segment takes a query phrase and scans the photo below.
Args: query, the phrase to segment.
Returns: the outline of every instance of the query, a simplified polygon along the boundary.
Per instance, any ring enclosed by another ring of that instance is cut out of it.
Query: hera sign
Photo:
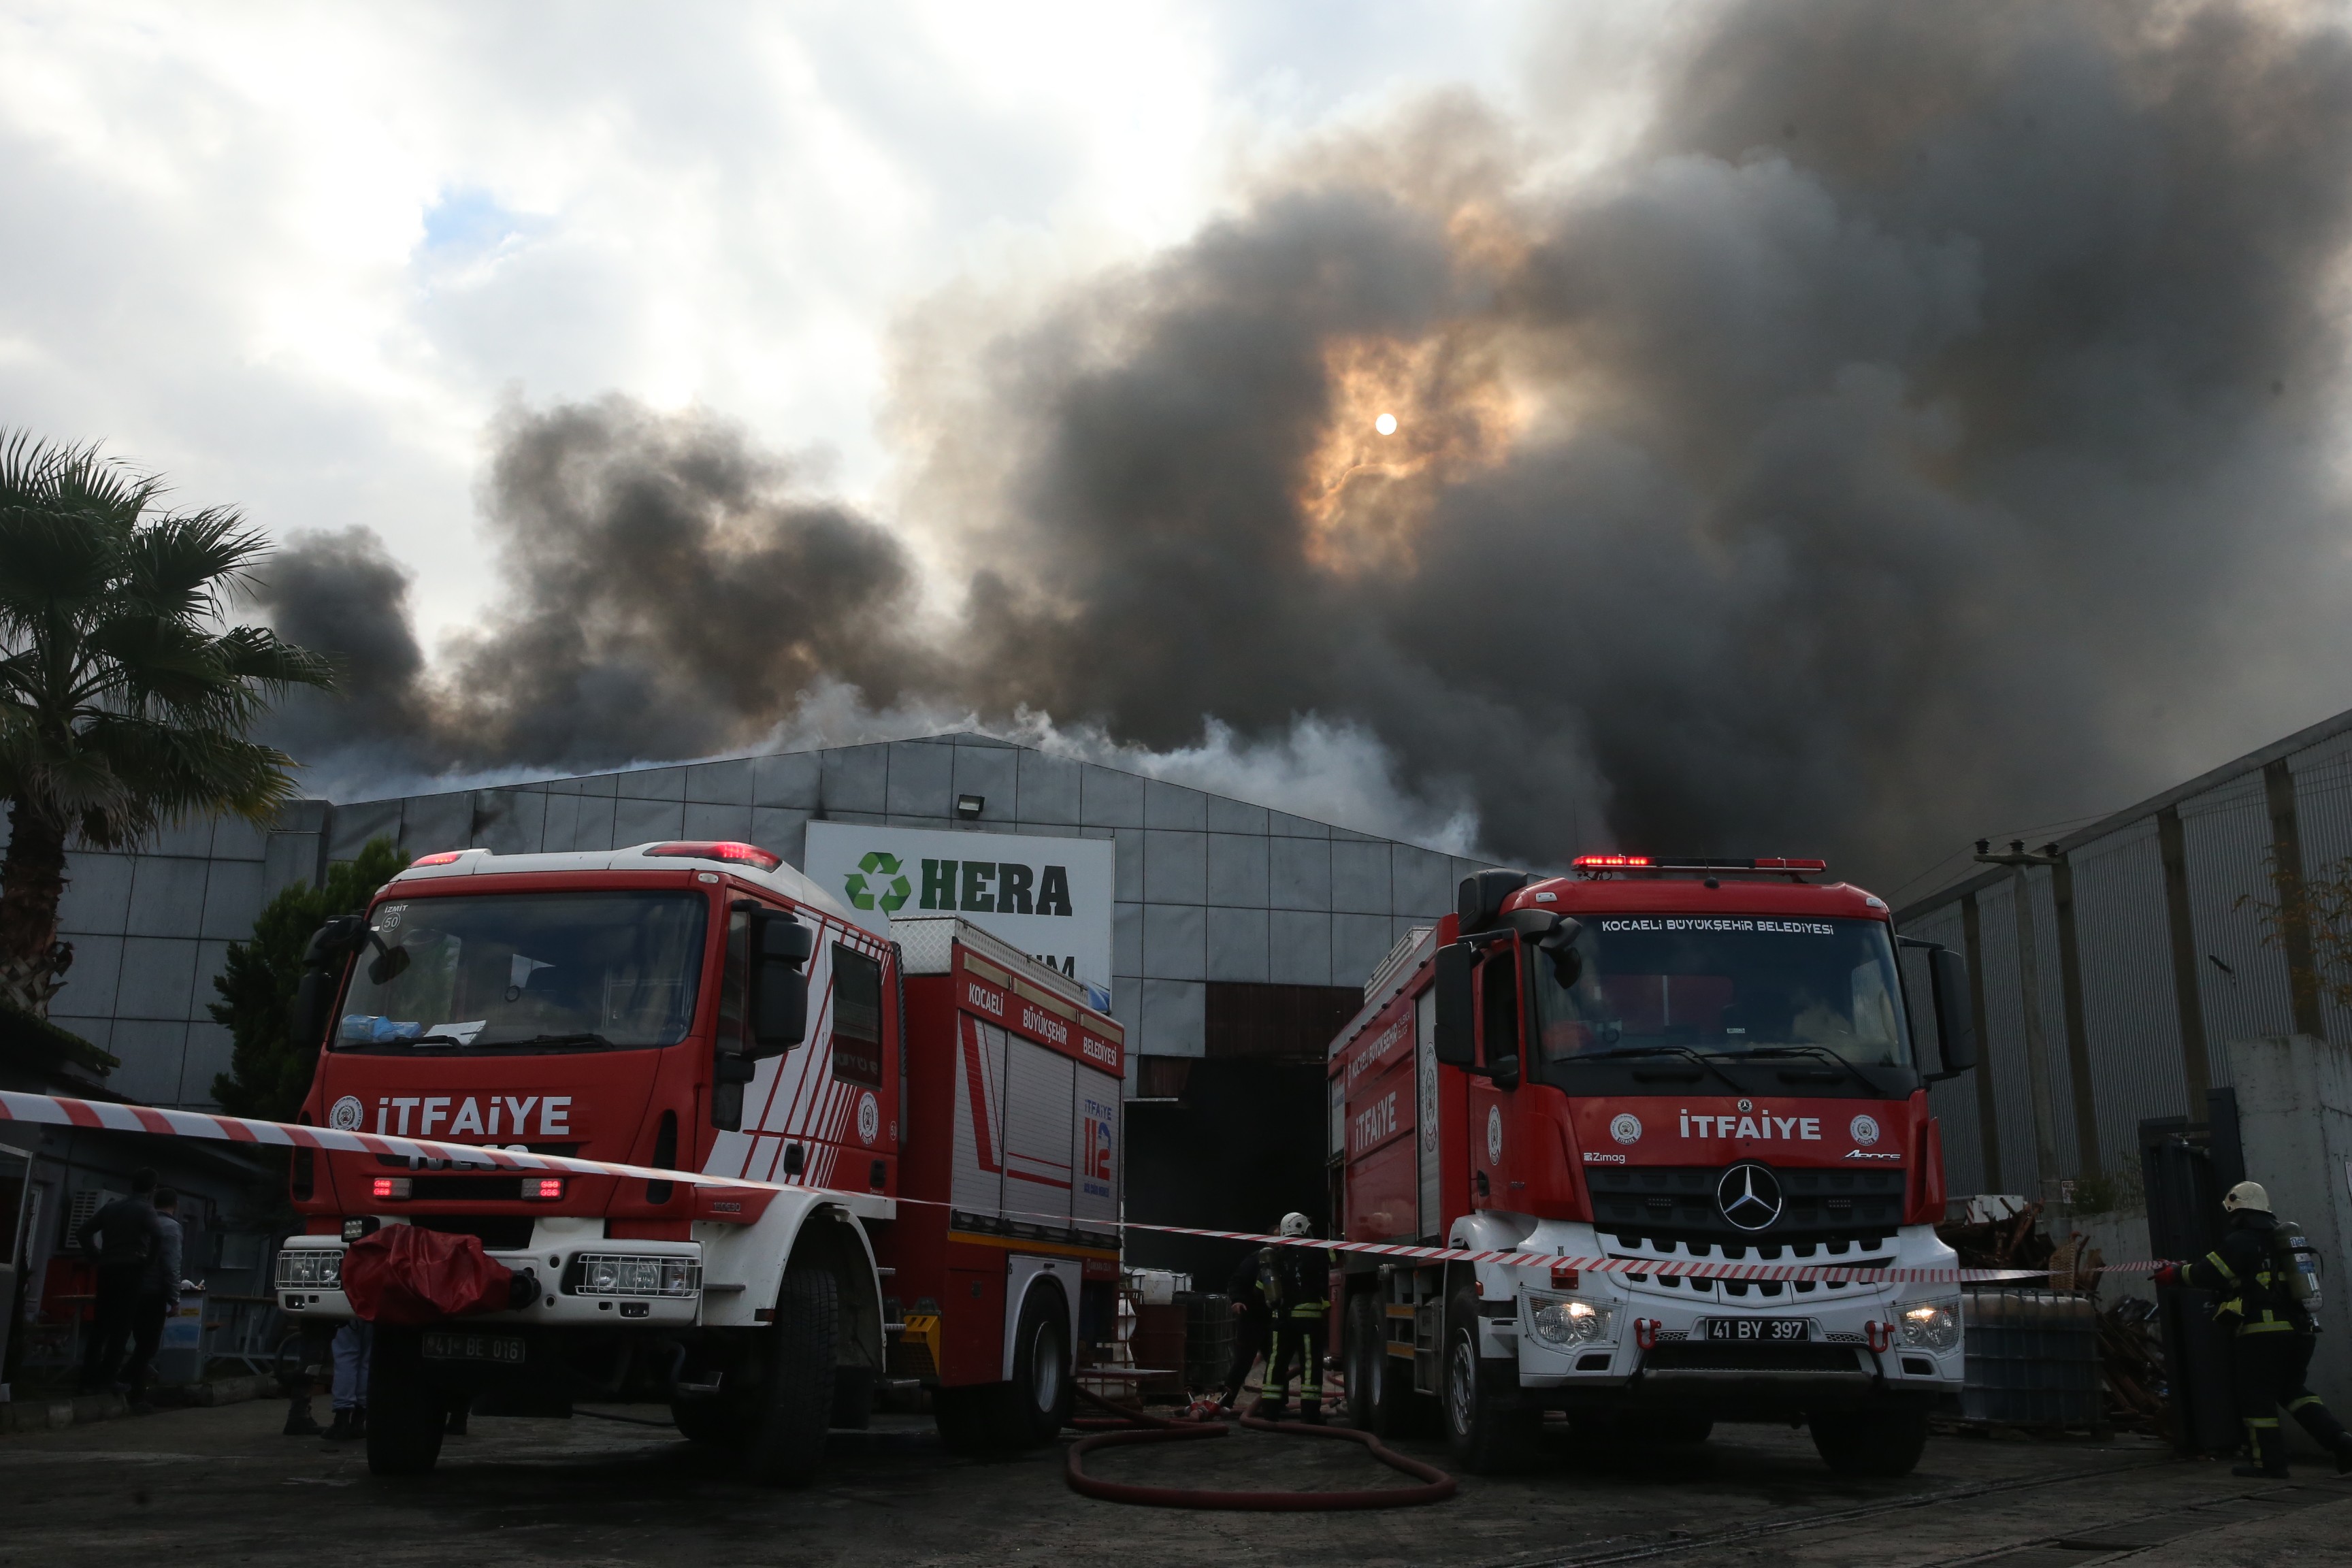
[[[872,929],[886,932],[890,920],[955,913],[1084,984],[1108,991],[1111,984],[1115,846],[1110,840],[915,829],[811,821],[806,829],[805,873]]]

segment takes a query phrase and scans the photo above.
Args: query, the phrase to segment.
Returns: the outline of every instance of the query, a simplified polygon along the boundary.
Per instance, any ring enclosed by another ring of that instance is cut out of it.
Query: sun
[[[1390,436],[1394,434],[1398,427],[1398,421],[1392,414],[1383,412],[1374,421],[1375,429],[1382,436]]]

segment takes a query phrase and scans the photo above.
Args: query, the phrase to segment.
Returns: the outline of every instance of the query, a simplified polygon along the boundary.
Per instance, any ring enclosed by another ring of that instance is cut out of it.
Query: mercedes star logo
[[[1754,1232],[1769,1228],[1781,1215],[1784,1201],[1780,1184],[1769,1169],[1759,1163],[1748,1163],[1732,1166],[1725,1172],[1717,1186],[1718,1205],[1726,1220],[1741,1230]]]

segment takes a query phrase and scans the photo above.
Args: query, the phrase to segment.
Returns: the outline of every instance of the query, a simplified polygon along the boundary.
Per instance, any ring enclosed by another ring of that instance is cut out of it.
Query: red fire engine
[[[1580,857],[1567,878],[1482,871],[1461,883],[1456,913],[1399,943],[1329,1053],[1334,1162],[1347,1238],[1642,1262],[1951,1268],[1957,1260],[1933,1232],[1945,1204],[1939,1139],[1925,1085],[1973,1065],[1973,1025],[1958,955],[1894,935],[1885,902],[1853,886],[1812,884],[1819,860],[1662,860],[1623,855]],[[1703,1442],[1717,1421],[1805,1421],[1824,1460],[1847,1474],[1904,1475],[1917,1462],[1930,1409],[1961,1387],[1958,1288],[1808,1279],[1749,1282],[1655,1272],[1394,1263],[1347,1254],[1343,1341],[1352,1418],[1378,1433],[1394,1430],[1433,1401],[1458,1461],[1475,1470],[1507,1466],[1524,1453],[1547,1411],[1636,1440]],[[1903,948],[1923,948],[1939,1071],[1926,1068],[1904,982]]]
[[[1122,1031],[1068,978],[956,918],[902,921],[877,933],[774,855],[744,843],[656,843],[605,853],[498,856],[478,849],[426,856],[384,888],[369,910],[317,934],[295,1026],[322,1045],[304,1117],[314,1123],[782,1184],[787,1190],[589,1175],[541,1176],[385,1155],[297,1153],[290,1184],[308,1229],[281,1253],[275,1281],[281,1307],[310,1321],[350,1317],[340,1272],[345,1247],[385,1226],[476,1236],[490,1257],[538,1282],[523,1305],[453,1323],[375,1328],[367,1452],[379,1473],[419,1472],[436,1462],[446,1413],[567,1414],[577,1400],[665,1401],[685,1436],[742,1455],[756,1476],[788,1482],[809,1473],[833,1425],[861,1425],[878,1380],[928,1386],[943,1435],[957,1447],[1020,1447],[1048,1439],[1067,1416],[1076,1345],[1112,1338],[1118,1250]]]

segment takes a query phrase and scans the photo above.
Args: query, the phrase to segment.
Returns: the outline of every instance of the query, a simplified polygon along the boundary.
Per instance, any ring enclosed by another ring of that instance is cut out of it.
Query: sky
[[[2341,6],[2269,0],[1889,6],[1872,0],[1567,0],[1555,4],[172,6],[0,3],[0,425],[108,447],[284,543],[255,603],[278,630],[345,661],[346,696],[289,704],[270,731],[336,796],[971,725],[1377,831],[1533,866],[1609,847],[1673,854],[1825,854],[1894,891],[1980,837],[2038,836],[2131,802],[2352,704],[2352,544],[2344,463],[2352,35]]]
[[[189,504],[235,504],[266,531],[373,527],[417,574],[414,603],[427,643],[480,616],[493,583],[473,500],[499,409],[621,392],[658,409],[717,409],[862,501],[886,500],[894,476],[883,433],[893,327],[913,305],[953,283],[1017,286],[1134,258],[1184,235],[1232,196],[1237,172],[1322,127],[1444,83],[1518,95],[1533,19],[1508,5],[908,5],[862,3],[785,7],[466,5],[379,6],[89,4],[0,5],[0,420],[64,440],[92,440],[166,475]]]

